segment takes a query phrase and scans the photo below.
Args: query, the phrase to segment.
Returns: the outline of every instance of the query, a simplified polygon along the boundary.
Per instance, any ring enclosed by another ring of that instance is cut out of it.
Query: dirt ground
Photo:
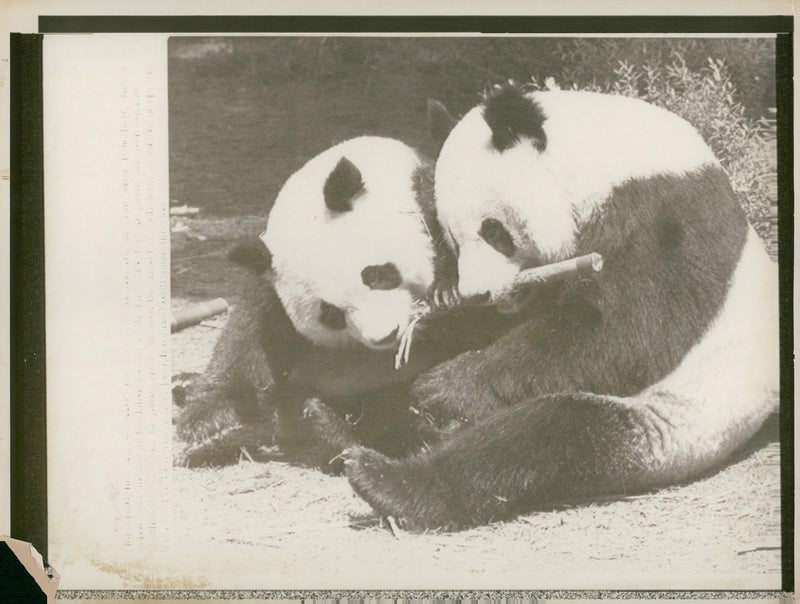
[[[193,562],[201,587],[231,588],[400,589],[581,589],[606,588],[633,589],[775,589],[779,588],[780,552],[778,497],[778,447],[771,434],[765,434],[735,463],[712,476],[682,487],[673,487],[653,494],[533,513],[514,521],[451,534],[412,534],[392,531],[375,517],[365,503],[354,496],[345,478],[326,476],[317,471],[277,462],[257,463],[246,461],[224,469],[174,469],[177,500],[181,502],[177,524],[206,555]],[[191,519],[191,526],[182,526],[180,518]]]
[[[354,495],[345,478],[327,476],[316,470],[277,460],[266,463],[251,462],[244,457],[237,465],[221,468],[174,468],[177,531],[209,554],[201,557],[198,587],[365,588],[427,589],[550,588],[779,588],[780,546],[779,446],[775,419],[726,467],[695,482],[644,495],[535,512],[513,521],[456,533],[414,534],[393,530],[374,515],[368,505]],[[201,262],[209,283],[195,282],[198,288],[235,286],[238,274],[222,256],[234,234],[258,233],[265,219],[260,216],[219,219],[173,218],[173,224],[183,225],[173,235],[173,265],[175,278],[193,280],[191,267]],[[222,315],[171,336],[173,371],[203,371],[227,316]],[[173,311],[181,310],[195,299],[173,297]],[[208,255],[188,261],[180,259],[198,256],[200,242]]]

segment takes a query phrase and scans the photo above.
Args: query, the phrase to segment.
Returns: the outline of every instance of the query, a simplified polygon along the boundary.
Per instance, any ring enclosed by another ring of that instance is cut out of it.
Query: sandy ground
[[[778,589],[780,568],[779,450],[776,421],[772,421],[728,467],[692,483],[636,497],[587,503],[529,514],[516,520],[462,532],[418,534],[394,531],[373,514],[368,505],[354,495],[344,477],[324,476],[320,471],[277,461],[259,463],[243,460],[231,467],[194,469],[174,468],[177,531],[193,545],[194,587],[238,588],[487,589],[635,588],[642,589]],[[172,335],[173,371],[200,371],[205,366],[225,316]],[[182,308],[187,300],[173,299],[173,309]],[[148,579],[153,587],[159,587],[157,572]]]

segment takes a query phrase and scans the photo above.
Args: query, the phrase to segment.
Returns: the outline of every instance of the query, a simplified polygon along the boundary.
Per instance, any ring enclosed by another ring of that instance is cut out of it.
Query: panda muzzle
[[[386,345],[394,342],[397,338],[399,330],[399,326],[396,326],[394,330],[389,334],[385,337],[380,340],[376,341],[371,340],[371,344],[379,346]]]

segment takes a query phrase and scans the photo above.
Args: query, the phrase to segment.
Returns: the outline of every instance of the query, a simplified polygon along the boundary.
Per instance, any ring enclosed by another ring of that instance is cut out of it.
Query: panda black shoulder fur
[[[777,271],[739,206],[725,173],[697,132],[684,120],[665,110],[631,98],[576,91],[527,92],[505,86],[464,116],[445,140],[436,164],[435,193],[441,224],[457,251],[461,295],[495,294],[520,270],[593,251],[603,254],[605,268],[593,278],[538,286],[517,313],[521,324],[482,351],[465,353],[427,372],[414,384],[415,405],[444,422],[457,415],[470,423],[431,452],[393,461],[364,447],[350,451],[346,466],[351,485],[378,511],[423,527],[462,527],[507,518],[551,502],[642,491],[691,479],[723,462],[758,430],[778,404]]]
[[[362,137],[342,142],[312,159],[286,181],[275,201],[262,237],[233,249],[231,259],[250,269],[246,287],[219,339],[205,375],[186,391],[186,405],[178,421],[178,434],[193,446],[178,461],[192,465],[232,461],[249,434],[263,445],[273,431],[285,445],[298,438],[305,447],[302,415],[317,423],[310,432],[322,432],[323,450],[314,458],[324,462],[347,446],[361,442],[395,454],[420,445],[418,435],[403,429],[409,420],[406,387],[422,369],[486,341],[480,339],[488,330],[439,330],[426,347],[424,335],[410,363],[396,371],[393,358],[400,338],[433,284],[448,269],[448,248],[439,234],[432,197],[432,165],[404,143],[380,137]],[[334,420],[347,414],[361,418],[354,429]],[[304,400],[319,396],[324,403],[314,401],[304,408]]]

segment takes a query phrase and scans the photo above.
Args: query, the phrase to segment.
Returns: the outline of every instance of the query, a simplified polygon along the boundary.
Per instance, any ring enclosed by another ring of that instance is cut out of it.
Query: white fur
[[[413,297],[423,295],[433,281],[433,247],[419,211],[412,185],[412,175],[419,164],[419,158],[413,149],[396,140],[374,137],[359,137],[334,146],[314,158],[288,179],[275,201],[262,239],[271,252],[275,289],[296,329],[315,343],[326,346],[342,346],[360,342],[377,350],[396,346],[397,340],[383,341],[395,331],[400,335],[413,317]],[[352,211],[333,213],[324,204],[323,185],[341,157],[345,157],[361,171],[366,190],[354,199]],[[402,287],[389,291],[371,290],[362,283],[361,271],[368,266],[389,263],[396,265],[403,279]],[[319,323],[321,300],[345,310],[348,329],[337,332]]]
[[[487,245],[478,234],[483,219],[493,217],[504,223],[518,248],[524,250],[533,242],[548,261],[564,259],[573,252],[575,235],[592,212],[608,199],[613,187],[633,178],[645,178],[660,174],[681,174],[718,161],[698,133],[683,119],[665,110],[633,98],[578,91],[545,91],[531,94],[546,116],[543,127],[547,137],[546,149],[541,153],[526,139],[501,153],[492,147],[490,129],[483,117],[483,107],[475,107],[456,125],[443,145],[436,167],[436,194],[439,217],[458,244],[461,258],[481,257],[481,268],[470,266],[465,259],[459,261],[460,274],[483,273],[486,283],[470,278],[463,296],[493,290],[498,273],[507,274],[513,266],[523,269],[528,260],[523,253],[507,259]],[[486,248],[485,253],[468,251],[474,247]]]
[[[459,269],[459,291],[462,296],[469,297],[489,292],[499,292],[512,281],[519,271],[519,267],[514,263],[481,241],[468,240],[459,249],[459,257],[458,261]]]

